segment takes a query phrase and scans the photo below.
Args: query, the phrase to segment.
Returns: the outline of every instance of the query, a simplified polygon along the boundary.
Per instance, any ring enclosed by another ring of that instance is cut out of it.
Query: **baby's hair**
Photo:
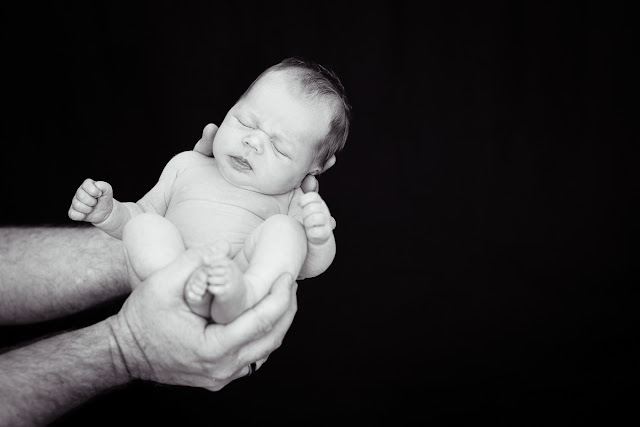
[[[311,60],[301,57],[289,57],[279,63],[270,67],[261,73],[251,84],[240,98],[241,99],[249,93],[254,85],[266,74],[273,71],[290,70],[296,71],[293,76],[300,84],[300,89],[303,94],[311,98],[320,97],[329,101],[333,108],[333,114],[328,134],[316,149],[314,161],[323,166],[334,155],[343,149],[348,136],[351,116],[351,107],[347,99],[344,87],[335,72]]]

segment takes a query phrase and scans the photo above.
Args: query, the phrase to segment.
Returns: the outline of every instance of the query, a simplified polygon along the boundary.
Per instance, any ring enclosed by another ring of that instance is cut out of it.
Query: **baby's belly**
[[[229,205],[197,200],[179,202],[169,207],[165,217],[177,227],[181,234],[186,248],[212,245],[216,240],[224,239],[232,245],[232,257],[238,252],[251,232],[264,221],[261,218],[245,209]]]

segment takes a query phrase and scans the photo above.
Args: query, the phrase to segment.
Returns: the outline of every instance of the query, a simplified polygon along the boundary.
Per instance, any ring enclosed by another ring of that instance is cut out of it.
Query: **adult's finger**
[[[230,378],[232,381],[239,378],[246,377],[254,373],[260,369],[263,364],[267,361],[268,357],[263,357],[265,358],[260,359],[255,362],[255,367],[253,373],[250,367],[251,363],[246,364],[236,371]]]
[[[285,272],[274,283],[270,292],[255,306],[247,310],[232,322],[225,325],[209,325],[205,331],[209,342],[216,342],[224,348],[238,348],[264,336],[268,334],[278,325],[279,321],[289,310],[292,300],[292,290],[294,282],[291,276]]]
[[[270,333],[263,336],[253,341],[242,347],[239,360],[248,363],[268,357],[271,353],[280,347],[294,319],[297,309],[297,299],[296,297],[297,283],[290,290],[291,294],[290,299],[291,303],[284,315],[280,318]]]
[[[200,153],[210,157],[213,155],[212,146],[213,140],[219,127],[212,123],[208,123],[203,130],[201,139],[197,142],[194,148],[194,151],[200,152]]]
[[[303,180],[301,184],[301,188],[304,193],[312,192],[313,191],[318,192],[319,190],[319,183],[316,177],[312,175],[308,174]]]
[[[203,259],[208,253],[208,249],[189,249],[181,254],[179,257],[170,264],[162,269],[154,273],[150,279],[163,282],[163,286],[168,295],[173,295],[177,294],[182,296],[184,291],[184,286],[187,280],[194,271],[203,264]]]
[[[311,191],[319,192],[319,183],[317,179],[314,175],[307,175],[303,180],[301,184],[301,188],[304,193],[307,193]],[[326,171],[334,165],[337,160],[334,154],[325,164],[320,172],[322,173]]]

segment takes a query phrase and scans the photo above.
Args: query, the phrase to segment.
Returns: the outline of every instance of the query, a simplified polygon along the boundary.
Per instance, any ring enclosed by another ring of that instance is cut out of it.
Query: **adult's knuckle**
[[[279,337],[275,337],[272,343],[272,346],[273,350],[277,350],[278,349],[282,346],[284,337],[282,336],[277,336]]]
[[[264,335],[268,334],[273,328],[273,322],[269,319],[268,319],[263,316],[258,316],[256,320],[256,327],[259,333],[259,334]]]
[[[235,370],[230,367],[228,363],[223,366],[219,366],[214,369],[213,367],[209,369],[206,375],[210,378],[214,378],[215,382],[219,384],[229,380],[232,376]]]
[[[214,381],[211,385],[206,387],[207,390],[215,392],[222,390],[226,385],[227,384],[219,381]]]

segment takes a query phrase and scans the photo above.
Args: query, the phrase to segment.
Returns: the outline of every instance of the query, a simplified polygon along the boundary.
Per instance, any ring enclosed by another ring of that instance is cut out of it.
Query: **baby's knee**
[[[164,241],[170,244],[175,244],[178,240],[182,246],[182,240],[178,230],[169,220],[157,214],[151,213],[142,213],[130,219],[124,227],[123,232],[122,240],[125,246],[135,245],[144,241],[155,240]]]
[[[304,228],[300,222],[293,218],[289,216],[282,214],[278,214],[270,217],[266,219],[262,227],[270,233],[281,233],[289,235],[299,235],[304,236]]]
[[[170,263],[184,251],[184,245],[178,229],[169,221],[160,215],[149,213],[144,213],[134,217],[128,221],[123,231],[123,242],[128,263],[130,268],[139,279],[143,280],[154,272]]]
[[[262,240],[277,242],[278,247],[287,247],[299,252],[307,249],[307,240],[305,231],[303,225],[295,219],[286,215],[278,214],[268,218],[263,225],[263,228],[258,238]]]

